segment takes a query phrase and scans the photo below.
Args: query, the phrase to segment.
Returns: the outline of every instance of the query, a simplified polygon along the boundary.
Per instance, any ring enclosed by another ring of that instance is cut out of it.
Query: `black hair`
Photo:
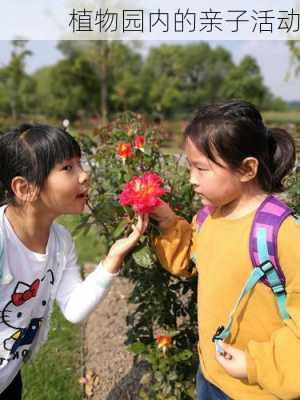
[[[12,203],[16,206],[15,196],[11,188],[12,179],[17,176],[22,176],[30,183],[40,190],[49,174],[52,169],[56,164],[75,157],[81,157],[81,150],[79,145],[73,137],[62,129],[46,125],[23,124],[18,127],[5,133],[0,136],[0,203]]]
[[[255,157],[259,163],[257,175],[257,180],[261,188],[268,193],[278,193],[284,191],[283,178],[293,169],[296,158],[295,144],[293,138],[287,131],[277,128],[267,128],[264,124],[262,117],[258,110],[251,104],[245,101],[235,100],[225,102],[211,105],[204,105],[199,109],[194,118],[185,129],[185,137],[190,138],[197,148],[202,152],[210,159],[218,164],[216,157],[217,154],[232,170],[238,170],[241,166],[242,161],[247,157]]]

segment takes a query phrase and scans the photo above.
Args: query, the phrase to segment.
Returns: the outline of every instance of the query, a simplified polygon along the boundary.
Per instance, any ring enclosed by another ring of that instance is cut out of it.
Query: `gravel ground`
[[[93,379],[94,385],[86,385],[85,392],[89,392],[92,386],[93,395],[87,397],[96,400],[138,400],[137,391],[139,387],[139,381],[146,369],[145,365],[139,365],[133,368],[133,358],[132,354],[128,352],[124,343],[126,336],[126,316],[132,305],[127,305],[127,298],[133,287],[125,278],[116,278],[110,291],[102,302],[91,315],[87,321],[84,328],[84,357],[86,370],[86,374],[94,373]],[[88,273],[91,267],[87,266],[86,270]]]

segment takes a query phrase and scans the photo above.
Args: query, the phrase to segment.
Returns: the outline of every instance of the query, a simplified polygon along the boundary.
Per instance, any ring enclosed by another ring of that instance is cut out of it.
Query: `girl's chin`
[[[201,201],[202,205],[206,207],[206,206],[209,207],[215,207],[215,205],[210,202],[206,200],[201,199]]]
[[[202,205],[204,206],[215,207],[215,206],[212,202],[202,195],[198,195],[200,200],[201,200]]]

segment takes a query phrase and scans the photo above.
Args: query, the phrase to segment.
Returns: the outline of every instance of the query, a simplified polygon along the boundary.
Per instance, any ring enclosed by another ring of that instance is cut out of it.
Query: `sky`
[[[285,41],[209,41],[209,44],[213,47],[220,45],[229,50],[235,63],[239,63],[245,55],[251,55],[256,59],[264,78],[265,83],[271,90],[274,95],[282,97],[285,101],[300,100],[300,76],[296,78],[291,76],[290,55]],[[56,63],[62,56],[56,47],[57,41],[30,41],[28,47],[33,51],[33,56],[28,58],[27,65],[28,72],[32,72],[43,66]],[[6,65],[10,59],[11,46],[9,41],[0,40],[0,66]],[[164,41],[144,41],[140,51],[146,55],[150,47],[160,45]]]

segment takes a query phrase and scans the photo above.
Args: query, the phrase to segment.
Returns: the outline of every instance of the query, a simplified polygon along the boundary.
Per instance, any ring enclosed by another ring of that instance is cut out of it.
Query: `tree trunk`
[[[107,87],[107,64],[105,62],[101,63],[101,113],[103,125],[107,123],[107,96],[108,92]]]
[[[107,83],[108,75],[108,64],[109,50],[109,46],[104,40],[101,47],[101,57],[100,72],[101,94],[101,111],[102,121],[103,125],[107,123],[108,107],[108,81]]]

